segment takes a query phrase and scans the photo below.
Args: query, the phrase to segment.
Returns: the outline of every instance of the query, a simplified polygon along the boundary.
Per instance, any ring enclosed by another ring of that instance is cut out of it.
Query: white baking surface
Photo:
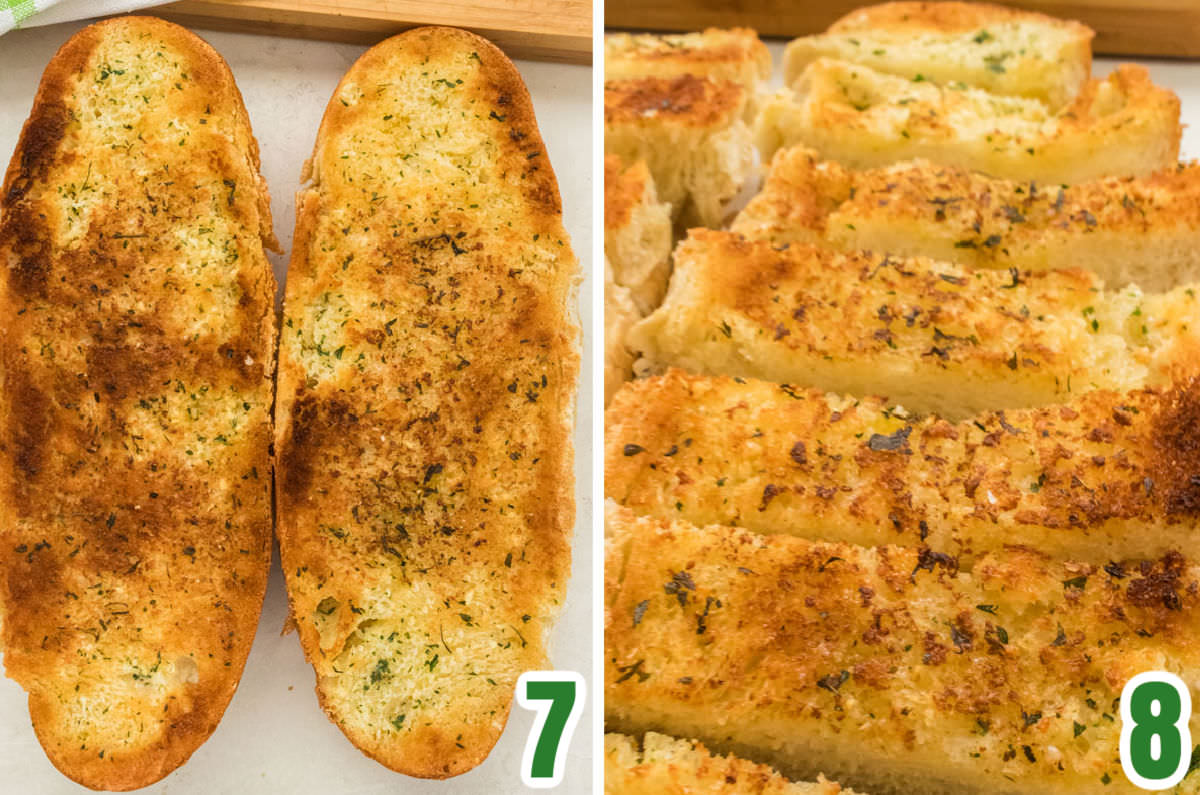
[[[321,711],[314,692],[314,673],[304,660],[296,635],[280,636],[286,615],[286,598],[276,558],[259,627],[240,686],[216,731],[186,764],[159,783],[138,792],[178,795],[306,795],[351,795],[424,793],[497,795],[524,791],[518,768],[534,715],[514,705],[506,730],[487,760],[475,770],[444,782],[418,780],[393,773],[357,751]],[[294,197],[302,164],[311,152],[320,117],[337,81],[366,47],[197,30],[229,62],[245,101],[261,151],[262,170],[270,187],[276,233],[286,253],[290,249],[294,220]],[[591,329],[591,79],[588,67],[521,61],[516,63],[527,83],[563,198],[564,222],[586,275],[579,299],[582,328]],[[575,439],[577,515],[572,576],[565,608],[549,642],[552,666],[581,673],[589,682],[588,704],[570,748],[564,780],[554,792],[583,793],[591,791],[593,686],[592,673],[592,445],[591,441],[592,345],[586,334]],[[42,70],[60,45],[84,23],[66,23],[43,28],[16,31],[0,37],[0,162],[7,164],[31,105]],[[0,792],[4,795],[60,795],[89,792],[59,774],[42,753],[27,716],[25,692],[10,680],[0,677]],[[286,275],[286,256],[271,256],[281,286]]]

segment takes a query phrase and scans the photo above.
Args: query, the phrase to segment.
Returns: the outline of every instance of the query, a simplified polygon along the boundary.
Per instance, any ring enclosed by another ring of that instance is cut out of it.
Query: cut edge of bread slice
[[[618,154],[605,155],[604,190],[604,250],[606,259],[611,265],[614,282],[628,289],[640,313],[645,314],[657,307],[666,291],[670,273],[670,255],[672,244],[671,206],[658,200],[653,179],[644,161],[628,164]]]
[[[699,741],[676,738],[648,730],[640,738],[618,733],[605,734],[605,794],[610,795],[679,795],[701,791],[716,795],[856,795],[853,791],[819,776],[815,782],[791,782],[770,768],[732,755],[714,755]]]

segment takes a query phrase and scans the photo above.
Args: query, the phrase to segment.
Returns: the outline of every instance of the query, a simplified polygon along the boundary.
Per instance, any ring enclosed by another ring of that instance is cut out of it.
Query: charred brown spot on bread
[[[683,75],[672,78],[659,78],[653,77],[607,82],[605,86],[605,123],[635,120],[651,116],[678,117],[696,125],[708,125],[736,111],[744,101],[744,89],[736,83],[725,81],[716,81],[697,75]]]
[[[1169,516],[1194,517],[1200,514],[1200,380],[1193,379],[1173,386],[1166,394],[1154,422],[1151,441],[1154,449],[1152,485],[1162,492],[1162,499]]]

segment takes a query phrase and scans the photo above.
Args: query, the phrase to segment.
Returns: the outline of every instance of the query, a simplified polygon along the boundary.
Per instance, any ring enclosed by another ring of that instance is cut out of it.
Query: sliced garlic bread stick
[[[695,229],[675,250],[671,288],[663,305],[631,330],[627,343],[659,371],[673,365],[701,374],[742,376],[805,385],[852,395],[883,395],[907,409],[959,420],[988,409],[1029,407],[1064,401],[1089,389],[1131,390],[1200,374],[1200,304],[1194,287],[1179,287],[1166,294],[1144,294],[1135,287],[1105,291],[1102,281],[1083,271],[977,270],[921,258],[902,258],[868,252],[845,254],[799,242],[782,250],[765,241],[748,241],[734,233]]]
[[[784,54],[784,81],[792,84],[809,64],[821,57],[837,58],[908,79],[925,79],[945,84],[976,87],[995,94],[1035,98],[1056,109],[1070,103],[1091,75],[1093,31],[1081,23],[986,3],[946,2],[890,2],[858,9],[834,23],[825,33],[798,38],[789,43]]]
[[[847,251],[868,249],[900,256],[925,256],[975,267],[1032,269],[1081,268],[1097,273],[1110,288],[1134,283],[1149,291],[1165,291],[1177,285],[1200,280],[1200,164],[1178,163],[1144,177],[1112,177],[1070,185],[997,179],[978,173],[918,160],[857,172],[818,158],[812,150],[796,147],[777,152],[762,191],[738,214],[731,228],[738,233],[776,243],[812,242]]]
[[[518,675],[546,666],[545,636],[565,597],[573,520],[572,431],[578,362],[574,294],[579,270],[562,224],[559,191],[524,84],[512,63],[496,47],[471,33],[447,28],[419,28],[389,39],[365,53],[342,79],[325,113],[311,164],[311,185],[300,192],[281,339],[277,447],[277,531],[292,612],[326,713],[356,746],[388,767],[413,776],[443,778],[463,773],[485,759],[505,725]]]
[[[747,114],[752,113],[755,105],[764,94],[771,71],[771,55],[755,31],[745,28],[709,28],[703,31],[678,34],[646,34],[612,33],[605,36],[605,79],[610,80],[656,77],[672,78],[684,75],[693,75],[736,82],[744,88],[747,98]]]
[[[752,175],[754,168],[753,134],[743,119],[748,99],[746,89],[739,83],[690,75],[674,77],[651,77],[606,81],[605,86],[605,151],[619,156],[627,163],[645,162],[653,178],[659,199],[671,205],[673,217],[687,224],[719,226],[728,205]]]
[[[33,727],[52,764],[72,779],[93,789],[128,790],[150,785],[181,765],[211,735],[236,689],[261,611],[270,558],[272,469],[270,456],[275,332],[275,281],[263,247],[274,245],[267,192],[245,107],[228,66],[211,47],[184,29],[156,19],[124,16],[87,27],[71,38],[49,64],[5,178],[0,211],[0,465],[0,611],[5,672],[27,691]]]
[[[1190,548],[1196,538],[1200,499],[1200,382],[1121,393],[1096,390],[1063,405],[988,413],[957,424],[935,417],[916,419],[876,398],[852,399],[810,389],[751,380],[694,376],[673,369],[665,375],[626,383],[606,410],[605,494],[636,512],[706,524],[739,525],[758,532],[842,541],[870,546],[891,543],[920,546],[968,561],[1009,544],[1027,545],[1044,553],[1092,563]]]
[[[1029,547],[1005,547],[978,560],[971,574],[957,570],[955,558],[924,549],[860,546],[755,535],[740,529],[637,517],[625,509],[610,508],[607,519],[605,702],[609,730],[670,732],[771,764],[797,778],[822,772],[871,793],[1140,793],[1123,775],[1118,750],[1120,689],[1136,673],[1147,670],[1172,671],[1194,687],[1200,670],[1200,566],[1180,553],[1092,564],[1059,561]],[[1195,792],[1195,772],[1175,792]],[[1200,717],[1192,716],[1191,730],[1200,730]]]
[[[815,782],[790,782],[768,767],[732,756],[715,756],[698,742],[678,739],[648,731],[640,740],[626,735],[609,733],[605,737],[605,795],[689,795],[702,792],[714,795],[855,795],[851,791],[821,777]]]
[[[952,87],[886,74],[850,62],[821,58],[811,63],[789,89],[766,101],[755,123],[756,143],[765,159],[782,147],[803,144],[851,168],[866,169],[919,158],[1015,180],[1076,183],[1108,176],[1145,176],[1175,164],[1181,136],[1179,97],[1153,84],[1145,67],[1125,63],[1103,80],[1090,79],[1072,102],[1056,113],[1039,100],[994,95],[978,89]]]

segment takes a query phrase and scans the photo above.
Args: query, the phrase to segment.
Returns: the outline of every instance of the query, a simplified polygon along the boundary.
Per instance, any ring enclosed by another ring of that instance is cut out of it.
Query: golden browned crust
[[[750,92],[770,75],[771,63],[770,53],[755,31],[745,28],[718,29],[710,27],[702,32],[658,35],[618,33],[605,35],[605,63],[606,79],[650,76],[669,77],[684,74],[700,75],[739,82]]]
[[[708,74],[706,69],[719,64],[737,64],[750,63],[761,79],[769,77],[770,55],[766,46],[758,38],[756,31],[746,28],[708,28],[700,32],[670,35],[636,35],[624,33],[605,34],[606,70],[616,65],[622,71],[637,65],[652,71],[661,64],[679,64],[680,73]]]
[[[617,154],[605,154],[604,189],[604,223],[606,229],[618,229],[628,224],[635,209],[644,199],[647,183],[650,178],[649,172],[643,160],[628,166]]]
[[[300,193],[281,344],[277,433],[277,531],[291,605],[306,656],[317,672],[317,692],[328,715],[363,752],[395,770],[422,777],[446,778],[482,762],[504,728],[517,675],[545,664],[544,636],[564,597],[573,518],[571,429],[578,362],[573,304],[577,266],[562,224],[558,189],[524,84],[511,62],[494,46],[473,34],[449,28],[416,28],[366,52],[341,80],[323,118],[312,163],[313,185]]]
[[[883,28],[915,32],[929,30],[948,32],[972,31],[984,26],[1008,22],[1035,22],[1039,25],[1081,32],[1094,35],[1092,31],[1080,22],[1062,19],[1035,12],[1014,9],[989,3],[959,2],[891,2],[872,5],[853,11],[834,22],[827,30],[831,33],[843,33]]]
[[[977,561],[971,574],[959,571],[953,559],[924,549],[883,546],[875,548],[756,535],[738,529],[645,518],[615,507],[607,515],[605,701],[610,727],[681,734],[769,761],[794,776],[820,769],[867,791],[1072,793],[1116,790],[1131,793],[1117,757],[1120,722],[1115,702],[1127,680],[1144,669],[1168,670],[1190,679],[1200,664],[1200,567],[1176,550],[1154,558],[1085,563],[1062,561],[1019,546],[1003,547]]]
[[[993,412],[956,425],[935,417],[912,418],[877,399],[838,398],[815,390],[748,380],[692,376],[673,369],[663,376],[627,383],[606,410],[606,496],[645,514],[686,519],[697,524],[733,524],[758,531],[840,540],[869,546],[884,543],[925,544],[939,553],[970,559],[1007,543],[1027,545],[1043,553],[1094,562],[1187,548],[1195,536],[1200,499],[1200,381],[1124,393],[1092,391],[1063,406]]]
[[[1124,391],[1200,374],[1200,339],[1194,330],[1200,304],[1194,288],[1181,288],[1167,294],[1145,294],[1133,287],[1111,292],[1094,276],[1082,270],[1026,271],[975,270],[932,260],[862,252],[844,253],[800,242],[782,249],[729,232],[694,228],[675,250],[672,288],[664,304],[631,331],[629,344],[658,366],[673,365],[703,374],[740,376],[811,385],[843,394],[885,394],[908,409],[960,419],[987,409],[1028,407],[1059,402],[1091,388]]]
[[[747,95],[743,87],[731,81],[713,80],[693,75],[682,75],[674,78],[651,77],[606,81],[604,98],[605,106],[605,124],[640,124],[670,122],[694,127],[703,128],[725,123],[740,116]]]
[[[182,764],[215,728],[238,684],[261,610],[270,557],[271,431],[275,282],[262,245],[272,244],[269,202],[247,116],[231,73],[217,52],[186,30],[156,19],[126,16],[92,25],[72,37],[49,63],[7,173],[0,202],[0,311],[6,319],[0,334],[0,595],[5,671],[28,691],[32,723],[50,760],[68,777],[94,789],[127,790],[149,785]]]

